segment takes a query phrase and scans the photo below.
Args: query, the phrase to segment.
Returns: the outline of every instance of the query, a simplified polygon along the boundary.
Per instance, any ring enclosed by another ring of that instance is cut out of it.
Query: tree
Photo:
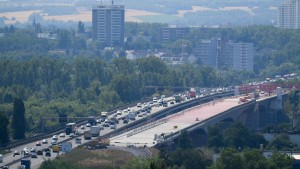
[[[193,148],[194,146],[188,136],[188,132],[187,131],[183,131],[180,135],[178,139],[178,147],[184,149]]]
[[[14,100],[13,107],[12,122],[13,138],[16,139],[21,139],[25,138],[26,123],[25,116],[25,109],[24,104],[22,100],[23,99],[15,98]]]
[[[293,166],[295,159],[292,157],[284,153],[274,153],[271,158],[270,161],[271,165],[274,165],[270,167],[273,169],[292,169],[293,167]]]
[[[242,148],[249,145],[250,137],[250,133],[246,127],[240,123],[236,123],[233,125],[225,131],[224,136],[224,141],[227,146],[238,148]]]
[[[3,144],[5,144],[9,142],[9,133],[8,128],[9,120],[5,113],[1,112],[0,113],[0,145]]]
[[[244,164],[242,158],[235,149],[231,148],[227,148],[227,149],[222,150],[220,156],[216,161],[216,162],[212,167],[212,169],[244,169]]]

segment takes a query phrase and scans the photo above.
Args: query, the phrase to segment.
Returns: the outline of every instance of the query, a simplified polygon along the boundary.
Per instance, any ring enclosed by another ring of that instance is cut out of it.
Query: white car
[[[141,103],[137,103],[137,107],[142,107],[142,104]]]
[[[79,128],[81,129],[85,129],[85,126],[83,125]]]
[[[91,125],[92,124],[88,123],[87,122],[86,127],[91,127]]]
[[[48,144],[48,140],[47,139],[43,139],[42,142],[42,144]]]
[[[57,145],[57,140],[52,140],[51,143],[51,145]]]
[[[120,110],[118,110],[117,113],[117,115],[122,115],[122,111]]]
[[[58,136],[62,137],[65,137],[65,133],[62,133]]]
[[[57,141],[58,140],[58,136],[57,135],[53,135],[52,139]]]

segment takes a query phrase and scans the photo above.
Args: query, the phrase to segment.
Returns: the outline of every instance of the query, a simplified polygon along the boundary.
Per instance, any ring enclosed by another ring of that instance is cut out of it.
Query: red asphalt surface
[[[183,123],[192,124],[205,120],[209,118],[217,115],[229,109],[239,105],[242,104],[242,103],[239,104],[237,98],[235,98],[231,99],[219,100],[211,102],[186,110],[185,110],[182,112],[178,113],[178,115],[175,115],[169,118],[168,123]],[[199,121],[195,121],[197,117]]]

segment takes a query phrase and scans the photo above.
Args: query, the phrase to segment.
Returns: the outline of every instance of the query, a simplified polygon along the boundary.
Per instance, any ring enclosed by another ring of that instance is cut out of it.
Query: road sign
[[[63,142],[62,145],[62,152],[71,152],[72,148],[72,143],[70,142]]]

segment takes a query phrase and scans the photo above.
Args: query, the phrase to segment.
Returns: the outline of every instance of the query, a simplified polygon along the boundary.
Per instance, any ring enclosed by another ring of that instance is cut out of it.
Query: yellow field
[[[185,13],[191,12],[208,11],[226,11],[235,10],[239,10],[247,12],[251,14],[254,14],[252,10],[257,8],[258,7],[252,8],[250,8],[246,6],[242,7],[227,7],[215,9],[206,7],[204,6],[192,6],[192,10],[178,10],[178,13],[180,13],[176,16],[183,17]]]
[[[53,20],[68,21],[79,21],[88,22],[92,21],[92,12],[87,10],[84,8],[77,8],[78,14],[70,15],[49,16],[47,14],[43,14],[42,11],[37,10],[35,11],[30,11],[10,12],[0,13],[0,17],[5,16],[8,20],[5,21],[6,24],[10,24],[14,23],[18,21],[22,23],[28,22],[28,18],[31,14],[35,13],[41,13],[42,17],[46,20],[50,20],[55,19]],[[146,11],[138,10],[127,9],[125,12],[125,21],[128,22],[141,22],[143,21],[135,17],[139,16],[144,16],[163,15],[159,13],[150,12]],[[12,20],[13,16],[17,20]]]

